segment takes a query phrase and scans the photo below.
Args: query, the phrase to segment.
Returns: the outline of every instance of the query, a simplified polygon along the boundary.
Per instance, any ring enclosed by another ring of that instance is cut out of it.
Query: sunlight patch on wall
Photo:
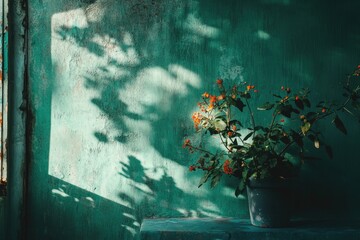
[[[170,65],[168,69],[157,67],[146,68],[139,72],[139,73],[133,82],[126,83],[125,87],[119,91],[119,95],[124,102],[129,106],[129,110],[131,113],[146,114],[149,107],[155,108],[151,113],[150,117],[153,120],[157,119],[159,114],[163,114],[164,112],[169,111],[172,105],[172,100],[175,95],[185,96],[188,92],[188,87],[199,87],[200,83],[200,78],[194,73],[177,65]]]
[[[217,38],[220,34],[220,32],[217,28],[209,26],[203,23],[199,18],[192,14],[189,14],[184,24],[185,29],[187,29],[196,34],[202,37],[211,38]]]
[[[91,29],[90,22],[84,10],[78,9],[67,12],[58,13],[52,16],[52,44],[51,53],[54,73],[56,77],[52,99],[50,148],[49,159],[49,174],[66,182],[110,200],[128,206],[145,201],[155,202],[159,198],[165,209],[176,210],[179,206],[168,201],[166,191],[174,192],[205,198],[208,193],[205,188],[194,191],[194,182],[187,179],[187,168],[169,158],[164,157],[153,144],[151,137],[158,131],[169,131],[154,127],[154,122],[167,117],[169,112],[173,111],[175,99],[187,96],[190,90],[201,87],[201,79],[197,74],[181,65],[169,62],[167,66],[141,66],[143,60],[135,47],[131,32],[123,31],[119,39],[106,34],[98,34]],[[201,26],[198,31],[203,35],[215,37],[216,33],[214,29]],[[59,189],[52,189],[52,196],[66,198],[66,192]],[[184,109],[177,109],[177,114],[181,115]],[[163,194],[158,188],[167,188]]]
[[[258,30],[256,34],[259,39],[265,40],[269,40],[270,38],[270,34],[262,30]]]

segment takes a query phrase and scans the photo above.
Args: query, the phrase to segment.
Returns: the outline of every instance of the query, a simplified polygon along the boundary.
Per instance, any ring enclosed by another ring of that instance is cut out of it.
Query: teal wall
[[[5,239],[5,221],[6,223],[5,218],[5,202],[4,198],[1,198],[0,196],[0,239]]]
[[[358,1],[337,2],[332,1],[258,0],[239,1],[179,0],[172,1],[128,0],[89,1],[85,0],[34,1],[29,0],[29,73],[31,141],[28,194],[26,235],[31,239],[136,239],[143,217],[248,217],[247,203],[243,197],[235,198],[233,193],[234,179],[225,179],[214,191],[206,187],[198,189],[199,174],[187,172],[192,157],[181,148],[183,140],[194,135],[191,117],[200,95],[215,88],[214,80],[219,76],[232,83],[247,81],[259,87],[259,94],[253,104],[263,102],[271,90],[286,84],[293,87],[311,87],[315,97],[325,96],[330,98],[342,92],[339,83],[360,61],[360,36],[358,12],[360,5]],[[301,182],[305,187],[299,188],[298,207],[307,216],[356,217],[360,211],[357,203],[360,199],[359,189],[352,186],[360,177],[356,170],[360,164],[354,155],[359,143],[356,138],[360,133],[360,127],[352,121],[348,138],[337,133],[330,124],[321,126],[334,146],[334,158],[308,164],[305,168],[306,179]]]

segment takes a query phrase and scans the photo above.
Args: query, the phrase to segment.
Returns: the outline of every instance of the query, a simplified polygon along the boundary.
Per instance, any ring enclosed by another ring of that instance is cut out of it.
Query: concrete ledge
[[[294,221],[291,227],[283,228],[260,228],[252,226],[247,220],[228,218],[218,218],[214,219],[204,218],[199,219],[185,218],[171,218],[167,219],[144,219],[140,232],[142,240],[206,240],[286,240],[319,240],[323,239],[330,240],[360,240],[360,222],[344,223],[341,224],[333,221]]]

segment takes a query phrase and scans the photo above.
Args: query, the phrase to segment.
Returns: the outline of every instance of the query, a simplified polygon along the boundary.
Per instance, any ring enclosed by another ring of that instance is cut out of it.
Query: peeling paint
[[[7,118],[8,114],[7,109],[8,100],[7,102],[8,80],[8,34],[7,11],[8,7],[7,5],[7,1],[1,1],[0,8],[4,10],[1,17],[4,21],[0,20],[0,82],[0,128],[1,126],[0,133],[0,184],[2,191],[0,191],[0,196],[6,195],[7,163],[6,165],[7,160],[6,142],[7,134]]]

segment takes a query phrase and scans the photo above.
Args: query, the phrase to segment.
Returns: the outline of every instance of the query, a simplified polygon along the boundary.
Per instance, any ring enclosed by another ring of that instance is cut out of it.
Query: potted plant
[[[238,184],[235,188],[235,196],[240,195],[247,189],[251,222],[254,226],[272,227],[283,226],[289,223],[290,212],[286,208],[290,208],[289,198],[291,188],[290,181],[297,174],[301,165],[308,156],[305,155],[305,149],[308,145],[307,140],[317,149],[322,148],[332,157],[331,147],[324,142],[323,135],[315,128],[318,122],[324,120],[331,120],[333,125],[343,133],[347,135],[347,130],[341,118],[340,114],[358,115],[360,108],[360,64],[344,83],[343,101],[339,103],[325,101],[321,101],[315,104],[310,100],[310,91],[306,89],[294,91],[288,87],[281,87],[278,94],[273,94],[271,100],[257,107],[257,111],[271,111],[266,114],[270,119],[266,124],[258,124],[254,115],[255,107],[250,104],[253,94],[259,94],[255,86],[244,83],[227,88],[222,79],[216,80],[219,91],[217,95],[205,92],[202,96],[202,101],[198,103],[199,111],[194,113],[192,117],[197,134],[201,135],[201,142],[195,145],[191,139],[185,139],[183,146],[196,156],[196,162],[189,167],[190,171],[202,170],[204,174],[200,180],[199,187],[209,181],[212,188],[218,183],[223,175],[230,175],[238,178]],[[210,138],[217,141],[219,148],[207,147],[206,142]],[[240,120],[244,118],[243,114],[247,114],[251,126],[247,126]]]

